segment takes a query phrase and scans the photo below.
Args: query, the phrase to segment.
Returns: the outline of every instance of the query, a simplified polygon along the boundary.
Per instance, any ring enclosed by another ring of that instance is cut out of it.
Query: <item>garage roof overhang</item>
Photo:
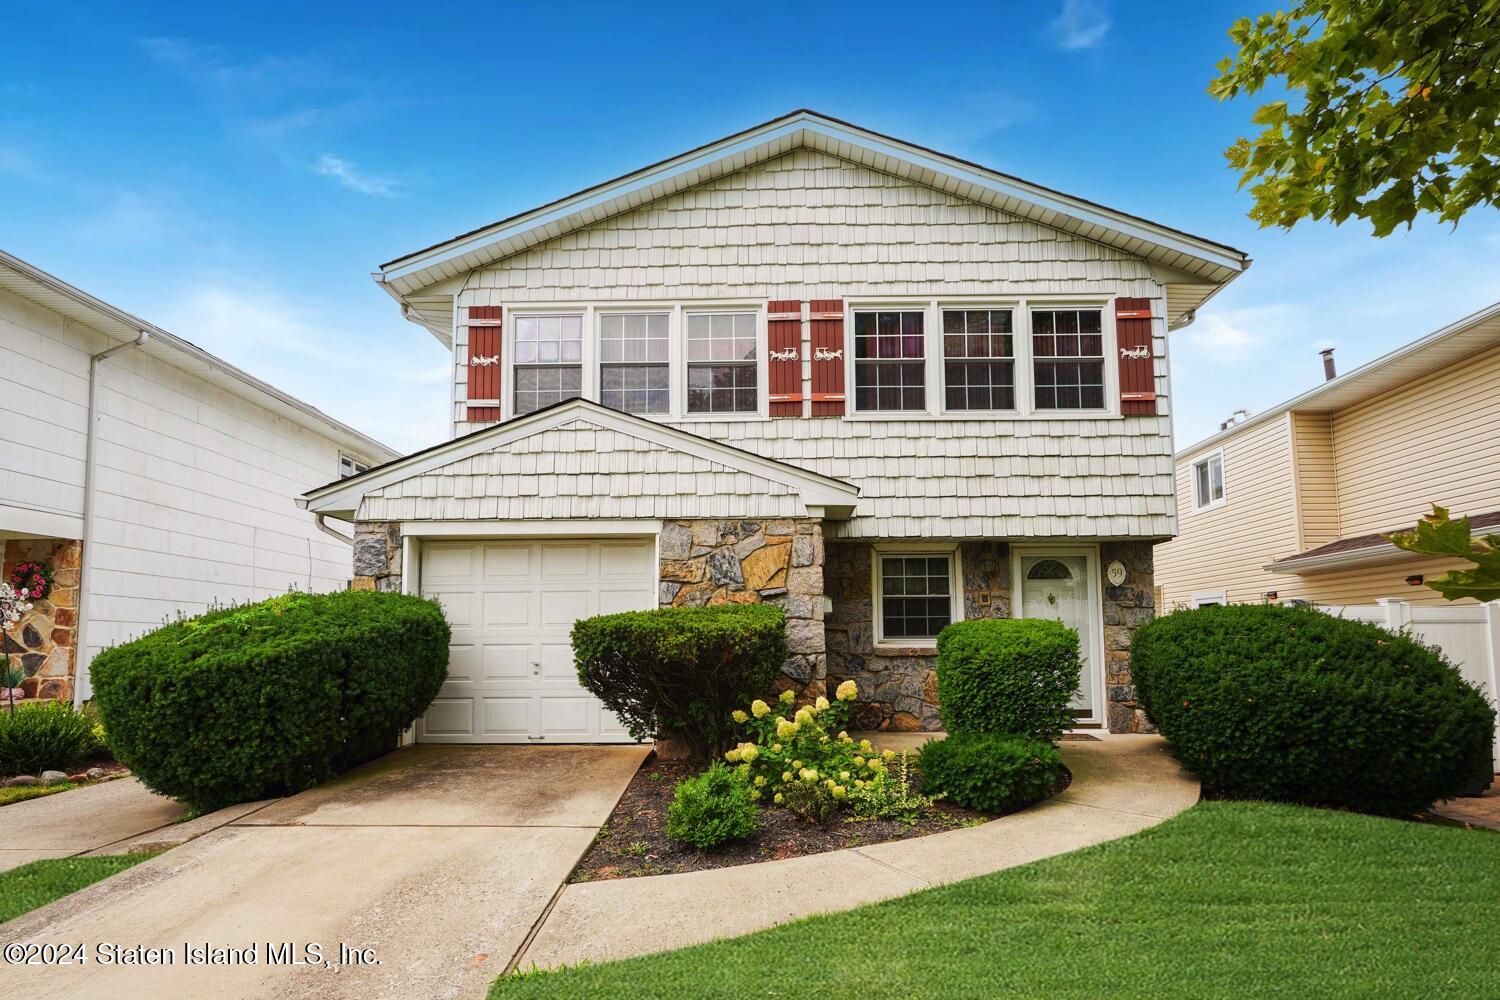
[[[318,513],[352,520],[366,494],[477,455],[503,448],[519,440],[580,420],[688,454],[723,467],[783,485],[797,494],[810,515],[838,520],[852,516],[860,494],[857,486],[781,461],[767,458],[638,416],[610,409],[587,400],[573,399],[469,434],[317,488],[297,499],[298,506]]]

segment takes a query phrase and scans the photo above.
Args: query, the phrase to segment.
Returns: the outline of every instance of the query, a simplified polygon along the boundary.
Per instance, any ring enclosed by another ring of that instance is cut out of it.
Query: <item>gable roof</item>
[[[1179,461],[1198,455],[1249,429],[1290,412],[1332,413],[1410,382],[1475,354],[1500,345],[1500,302],[1497,302],[1333,379],[1324,382],[1278,405],[1265,410],[1178,451],[1174,458]]]
[[[380,519],[435,519],[427,515],[408,512],[418,506],[388,503],[408,498],[401,485],[429,476],[474,476],[502,480],[539,474],[534,462],[471,463],[484,456],[511,452],[514,456],[542,454],[570,459],[586,451],[574,441],[562,448],[522,449],[519,444],[555,432],[603,431],[611,439],[633,445],[630,454],[669,453],[685,456],[690,461],[665,469],[654,466],[644,474],[692,477],[721,471],[755,478],[771,488],[763,492],[800,499],[801,506],[822,508],[824,517],[848,517],[858,500],[858,487],[783,461],[768,458],[635,415],[613,410],[583,399],[572,399],[454,439],[313,490],[297,500],[299,506],[318,512],[343,517],[354,516],[369,497],[383,501]],[[512,516],[531,518],[565,518],[621,515],[562,509],[558,497],[540,495],[536,490],[515,492],[517,500],[527,495],[547,510]],[[616,468],[551,468],[545,475],[620,475],[641,477],[644,470],[628,468],[629,457]],[[459,516],[467,519],[502,516],[468,511]],[[623,447],[610,450],[607,440],[602,452],[613,456],[627,451]],[[411,497],[432,495],[424,483]],[[664,494],[670,491],[641,489],[642,494]],[[699,495],[702,491],[695,485],[683,495]],[[471,499],[496,499],[499,493]]]
[[[1179,326],[1191,321],[1191,311],[1249,266],[1250,258],[1237,249],[825,115],[802,109],[559,199],[386,262],[372,277],[402,305],[405,317],[426,327],[445,344],[451,339],[452,290],[423,295],[425,290],[560,236],[798,148],[811,148],[1138,256],[1162,267],[1166,276],[1169,317]]]
[[[0,249],[0,286],[122,344],[135,340],[144,331],[150,338],[138,349],[160,361],[258,405],[297,424],[325,435],[362,460],[384,463],[400,453],[310,405],[270,385],[193,344],[149,322],[105,302],[19,258]]]

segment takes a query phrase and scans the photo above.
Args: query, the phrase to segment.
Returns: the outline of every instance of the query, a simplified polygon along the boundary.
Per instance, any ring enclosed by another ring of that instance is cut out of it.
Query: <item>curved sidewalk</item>
[[[551,967],[624,958],[740,935],[810,915],[839,911],[1046,858],[1135,833],[1176,815],[1199,800],[1199,783],[1180,768],[1158,736],[1100,734],[1097,741],[1064,741],[1061,752],[1074,778],[1065,792],[1029,809],[978,826],[905,840],[763,863],[687,873],[565,885],[518,957],[516,968]]]

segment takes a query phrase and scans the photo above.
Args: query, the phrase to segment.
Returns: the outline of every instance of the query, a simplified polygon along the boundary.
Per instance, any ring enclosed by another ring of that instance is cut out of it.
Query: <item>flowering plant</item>
[[[19,591],[8,582],[0,582],[0,627],[8,629],[14,626],[25,612],[30,611],[32,606]]]
[[[855,741],[846,733],[850,703],[858,695],[854,681],[846,681],[837,688],[834,703],[821,696],[812,704],[794,708],[794,693],[784,692],[774,706],[757,698],[746,711],[736,710],[731,716],[751,737],[724,754],[750,781],[753,799],[765,799],[819,822],[847,802],[850,794],[883,775],[894,752],[877,753],[868,740]]]
[[[14,566],[8,578],[8,584],[22,599],[33,600],[45,598],[50,591],[52,584],[52,573],[51,568],[42,563],[34,561],[25,561]]]

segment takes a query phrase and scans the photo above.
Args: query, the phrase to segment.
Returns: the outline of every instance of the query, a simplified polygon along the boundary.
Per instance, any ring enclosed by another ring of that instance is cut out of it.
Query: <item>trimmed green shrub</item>
[[[401,732],[426,709],[446,677],[450,631],[437,604],[401,594],[350,591],[319,595],[295,593],[172,623],[133,641],[100,653],[91,666],[94,700],[108,732],[111,750],[151,788],[201,811],[300,791],[393,749]]]
[[[699,608],[671,608],[596,616],[576,622],[571,633],[579,681],[623,722],[634,739],[680,737],[697,760],[716,758],[735,743],[736,729],[730,712],[772,686],[787,656],[784,613],[767,605],[725,605]]]
[[[1374,625],[1341,619],[1314,609],[1259,605],[1236,605],[1176,611],[1139,628],[1132,641],[1132,676],[1142,705],[1186,766],[1199,774],[1206,793],[1225,798],[1257,799],[1349,808],[1378,814],[1407,815],[1466,790],[1478,776],[1489,774],[1495,715],[1483,696],[1434,650]]]
[[[95,722],[87,713],[74,711],[70,704],[60,701],[24,702],[16,706],[13,716],[8,706],[0,709],[0,775],[24,774],[39,775],[42,771],[51,769],[67,771],[75,765],[100,752],[103,748],[95,732]]]
[[[936,670],[940,716],[948,733],[1016,734],[1047,741],[1055,741],[1074,721],[1069,705],[1080,684],[1079,638],[1076,631],[1056,621],[1033,619],[978,619],[953,623],[941,630],[936,643]]]
[[[1055,786],[1062,766],[1060,753],[1053,744],[1020,736],[977,733],[961,733],[923,744],[918,762],[924,794],[943,796],[959,805],[991,813],[1002,813],[1022,808],[1046,797]]]
[[[715,760],[704,773],[678,783],[674,790],[674,800],[667,808],[665,833],[673,839],[705,850],[752,835],[758,827],[758,809],[752,798],[750,786],[744,775]]]

